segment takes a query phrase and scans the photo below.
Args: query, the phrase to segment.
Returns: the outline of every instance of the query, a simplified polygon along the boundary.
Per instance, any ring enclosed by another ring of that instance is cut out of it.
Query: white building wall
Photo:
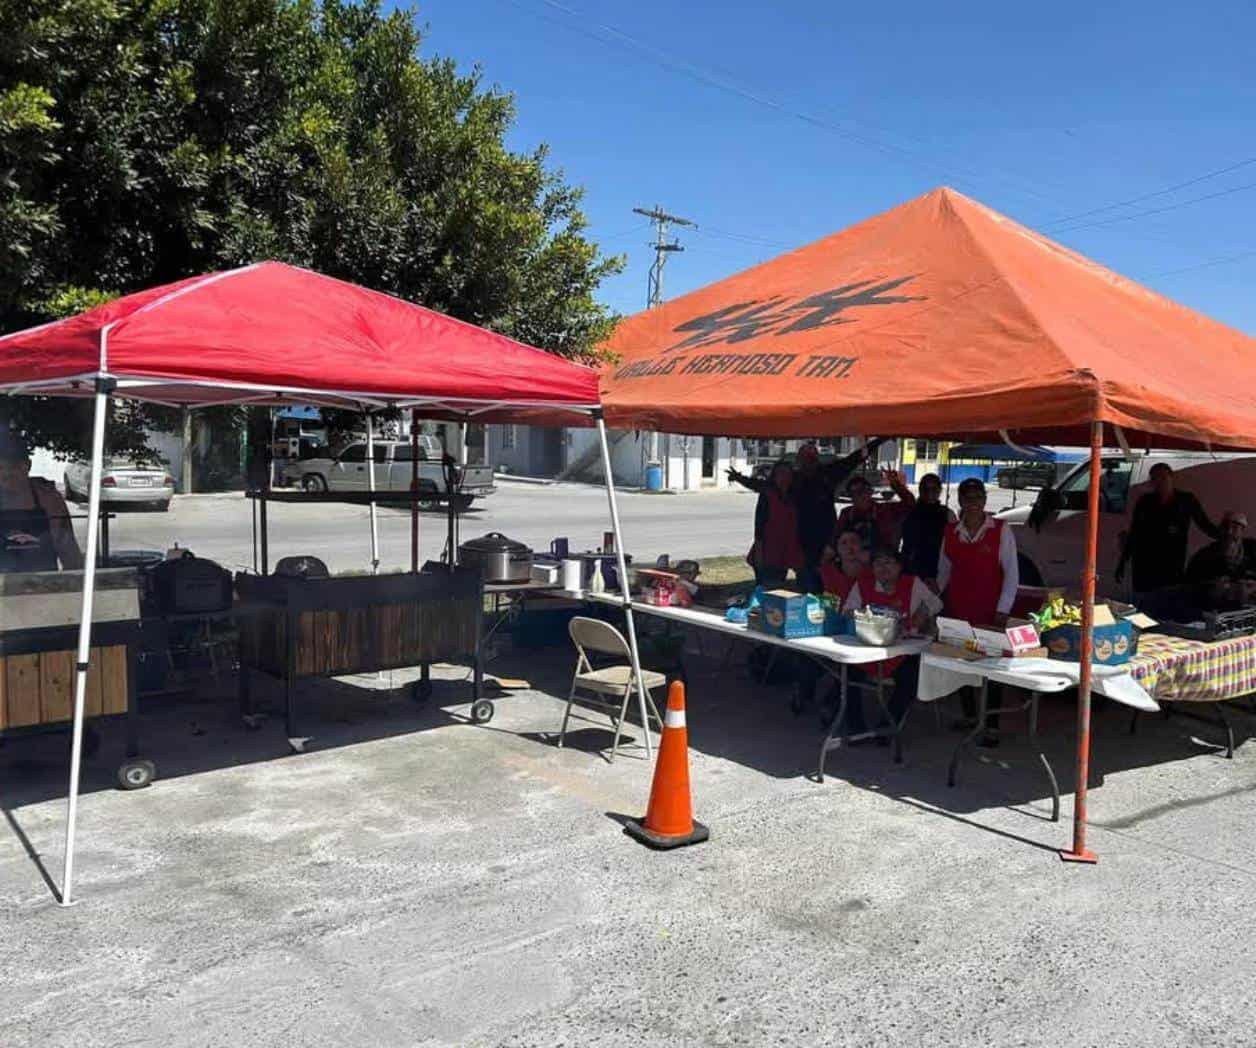
[[[664,487],[674,491],[695,491],[707,488],[724,488],[730,485],[725,473],[729,468],[746,469],[748,462],[742,440],[738,438],[715,438],[714,472],[712,476],[704,478],[702,473],[703,437],[689,436],[660,434],[658,447],[664,471]],[[645,487],[645,474],[648,440],[647,435],[632,433],[613,445],[612,464],[616,483],[629,487]],[[596,430],[571,430],[568,461],[573,461],[585,448],[597,442]]]

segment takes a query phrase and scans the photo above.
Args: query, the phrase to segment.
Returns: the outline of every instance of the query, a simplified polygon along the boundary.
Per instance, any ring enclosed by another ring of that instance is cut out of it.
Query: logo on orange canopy
[[[674,331],[687,337],[666,349],[666,353],[724,343],[731,344],[747,341],[769,332],[780,336],[826,326],[856,322],[854,318],[840,315],[853,308],[896,304],[924,300],[926,296],[891,295],[887,294],[916,278],[916,274],[881,281],[867,280],[843,285],[808,296],[791,304],[782,296],[764,302],[752,301],[738,303],[691,319],[677,326]]]

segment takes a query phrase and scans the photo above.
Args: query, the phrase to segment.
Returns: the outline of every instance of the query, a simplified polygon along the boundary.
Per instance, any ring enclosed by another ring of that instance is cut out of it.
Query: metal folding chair
[[[578,691],[585,693],[583,704],[607,713],[616,728],[610,759],[614,761],[631,697],[636,689],[637,682],[632,670],[630,649],[627,641],[617,629],[603,621],[586,617],[574,617],[569,624],[569,633],[577,652],[577,659],[557,745],[562,748],[572,708]],[[661,732],[663,724],[651,692],[667,683],[665,674],[643,669],[641,677],[648,699],[647,715],[651,713]],[[595,669],[589,658],[589,652],[621,658],[623,662]],[[651,729],[648,723],[642,726],[647,732]]]

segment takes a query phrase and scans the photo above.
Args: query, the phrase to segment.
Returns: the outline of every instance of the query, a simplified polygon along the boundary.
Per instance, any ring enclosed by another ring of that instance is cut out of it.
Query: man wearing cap
[[[1214,541],[1222,538],[1222,533],[1208,517],[1194,494],[1176,489],[1172,467],[1162,461],[1151,468],[1150,479],[1153,490],[1137,500],[1115,574],[1116,581],[1123,581],[1127,563],[1132,563],[1132,588],[1136,594],[1146,594],[1181,583],[1185,577],[1189,534],[1192,522]]]
[[[836,491],[882,441],[877,439],[843,458],[826,465],[820,465],[818,450],[813,442],[804,443],[797,451],[796,470],[792,491],[797,519],[798,535],[804,565],[799,577],[801,587],[807,592],[822,593],[821,566],[826,548],[833,539],[837,524]]]
[[[946,615],[979,626],[1004,627],[1015,600],[1019,582],[1016,544],[1012,529],[985,512],[986,494],[984,483],[976,478],[968,478],[958,486],[959,520],[946,526],[938,562],[938,586],[943,595]],[[985,734],[978,742],[984,746],[997,746],[997,714],[991,714],[987,721]],[[975,716],[975,701],[970,689],[965,689],[963,695],[965,719],[959,726],[970,726]],[[992,706],[997,708],[999,688],[992,684],[989,693]]]
[[[0,573],[57,571],[58,567],[76,569],[83,567],[83,558],[74,536],[65,502],[51,482],[30,477],[30,462],[24,442],[7,428],[0,428]]]
[[[1227,510],[1221,521],[1221,538],[1200,550],[1191,558],[1186,572],[1187,581],[1197,584],[1235,583],[1256,578],[1256,540],[1245,538],[1248,527],[1248,520],[1245,513]]]

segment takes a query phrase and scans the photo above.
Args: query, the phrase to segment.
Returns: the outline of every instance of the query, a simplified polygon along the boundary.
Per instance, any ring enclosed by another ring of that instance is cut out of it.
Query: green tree
[[[83,303],[204,272],[273,257],[377,288],[567,356],[587,359],[615,321],[594,297],[600,281],[621,265],[587,238],[580,193],[551,165],[544,146],[521,154],[504,144],[516,112],[513,98],[446,60],[419,56],[420,32],[414,11],[383,13],[375,0],[29,0],[0,6],[0,330],[10,330],[76,311]],[[64,450],[84,447],[86,414],[14,401],[15,419],[35,440]],[[159,410],[140,410],[114,425],[115,446],[126,449],[142,442],[141,426],[172,422]]]

